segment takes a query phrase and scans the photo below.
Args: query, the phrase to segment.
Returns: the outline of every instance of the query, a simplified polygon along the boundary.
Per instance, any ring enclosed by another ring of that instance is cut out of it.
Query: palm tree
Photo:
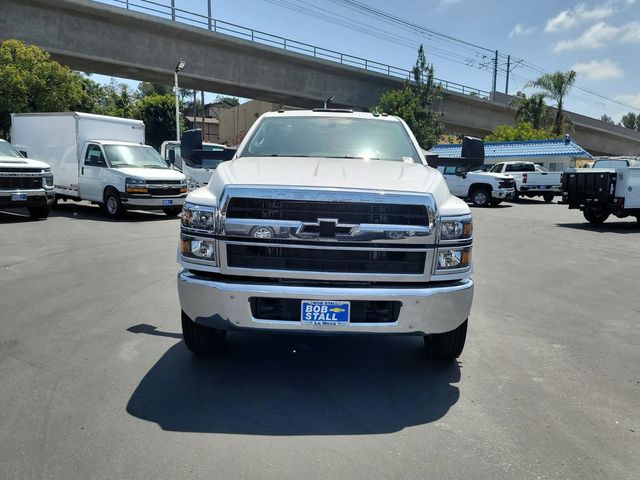
[[[545,95],[541,93],[536,93],[527,98],[524,95],[516,98],[515,103],[517,107],[516,118],[516,122],[528,122],[536,129],[549,129],[551,121],[550,109],[544,102]]]
[[[543,94],[548,98],[552,99],[555,103],[557,110],[553,126],[553,130],[556,135],[560,135],[564,133],[565,127],[570,124],[570,120],[564,110],[564,99],[575,82],[576,72],[572,70],[568,72],[558,72],[544,74],[537,79],[526,84],[526,87],[533,87],[541,89]]]

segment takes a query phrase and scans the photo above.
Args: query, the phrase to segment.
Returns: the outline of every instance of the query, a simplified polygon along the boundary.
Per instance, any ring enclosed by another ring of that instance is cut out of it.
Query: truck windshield
[[[136,168],[149,168],[166,169],[169,167],[162,158],[152,147],[139,145],[106,145],[105,148],[106,155],[112,167],[117,168],[123,167]]]
[[[420,163],[420,158],[406,130],[400,122],[389,120],[362,118],[316,117],[292,116],[279,118],[273,117],[264,118],[253,134],[240,156],[275,157],[313,157],[405,161]]]
[[[19,158],[22,158],[22,156],[11,144],[4,142],[0,142],[0,156]]]

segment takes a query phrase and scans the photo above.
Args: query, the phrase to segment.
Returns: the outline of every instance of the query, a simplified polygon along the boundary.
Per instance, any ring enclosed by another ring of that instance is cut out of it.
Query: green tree
[[[549,108],[544,101],[545,97],[543,93],[537,93],[528,98],[525,96],[516,97],[515,103],[517,107],[516,117],[516,123],[526,122],[532,125],[534,129],[548,129],[552,122]]]
[[[526,87],[534,87],[540,89],[544,96],[553,100],[557,109],[555,118],[553,122],[553,134],[560,135],[564,134],[567,129],[571,127],[571,121],[564,109],[564,101],[568,93],[575,82],[576,76],[576,72],[572,70],[565,72],[556,71],[558,72],[544,74],[537,79],[526,84]]]
[[[159,83],[149,82],[141,82],[138,84],[137,97],[143,97],[150,96],[154,94],[163,95],[173,94],[173,87],[163,85]]]
[[[614,124],[614,122],[612,118],[606,114],[604,114],[600,117],[600,121],[611,124]]]
[[[134,118],[135,112],[135,103],[137,99],[136,93],[131,91],[130,87],[126,84],[117,82],[112,78],[109,84],[102,86],[102,96],[100,97],[99,104],[94,113],[118,117],[129,118]]]
[[[51,59],[48,53],[35,46],[27,45],[19,40],[6,40],[0,44],[0,131],[6,137],[10,127],[10,113],[65,111],[86,103],[88,99],[84,96],[83,83],[81,76]]]
[[[405,121],[414,134],[418,142],[423,149],[428,149],[436,144],[444,129],[441,119],[441,112],[434,110],[434,104],[441,96],[441,88],[434,83],[434,73],[433,66],[427,63],[422,44],[418,51],[418,58],[412,70],[413,82],[406,82],[401,89],[385,92],[380,99],[376,110],[400,117]]]
[[[214,101],[214,103],[223,103],[231,107],[237,106],[241,103],[239,103],[239,99],[237,97],[233,97],[217,95]]]
[[[487,142],[502,142],[517,141],[540,140],[556,138],[560,138],[560,136],[554,134],[554,132],[548,129],[534,128],[529,122],[521,122],[514,126],[510,125],[501,125],[496,127],[491,134],[485,136],[484,140]]]
[[[632,112],[628,112],[627,114],[623,115],[621,120],[620,125],[626,128],[635,130],[640,131],[640,115],[636,115],[636,114]]]
[[[144,122],[145,126],[145,135],[147,144],[151,145],[158,150],[163,141],[175,138],[176,125],[175,120],[175,98],[172,94],[164,95],[153,94],[137,100],[135,107],[135,116]],[[184,121],[180,124],[184,127]]]

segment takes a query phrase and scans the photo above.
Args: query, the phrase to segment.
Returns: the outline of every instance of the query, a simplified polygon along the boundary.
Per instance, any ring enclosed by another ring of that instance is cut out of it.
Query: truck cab
[[[0,139],[0,209],[27,208],[30,216],[35,219],[48,217],[51,205],[55,197],[53,176],[49,164],[27,158],[9,143]]]
[[[515,182],[515,199],[525,196],[529,198],[540,196],[548,203],[552,202],[554,197],[562,194],[561,183],[561,172],[551,172],[540,166],[528,161],[506,161],[495,164],[489,171],[491,173],[503,174],[514,178]]]
[[[505,200],[513,199],[514,195],[515,180],[509,176],[497,173],[490,173],[479,170],[471,171],[467,171],[454,166],[438,166],[438,170],[442,173],[447,184],[452,194],[456,196],[467,200],[477,207],[497,206]]]
[[[242,330],[342,335],[356,334],[403,335],[422,335],[429,356],[451,360],[462,354],[473,294],[472,267],[473,231],[469,205],[451,194],[441,173],[430,167],[411,130],[399,117],[326,108],[309,111],[270,112],[261,116],[249,131],[233,159],[216,167],[207,186],[190,192],[183,210],[177,258],[181,268],[178,278],[182,328],[186,347],[196,354],[218,350],[228,330]]]

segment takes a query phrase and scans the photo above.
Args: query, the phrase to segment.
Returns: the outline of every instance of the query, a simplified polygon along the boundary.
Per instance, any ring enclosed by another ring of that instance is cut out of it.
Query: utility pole
[[[176,124],[176,139],[179,143],[180,139],[180,121],[179,112],[179,92],[178,77],[178,73],[184,69],[186,62],[181,59],[176,66],[174,71],[175,89],[175,102]]]
[[[175,1],[176,0],[171,0],[171,17],[174,22],[176,20]]]
[[[202,122],[203,138],[205,138],[206,134],[206,112],[205,103],[204,92],[202,89],[201,94],[202,114]]]
[[[498,50],[495,51],[494,65],[493,78],[492,89],[492,93],[496,91],[497,76],[498,64]]]
[[[212,0],[208,0],[208,29],[211,30],[212,30]]]
[[[510,53],[507,57],[506,77],[505,90],[505,94],[508,95],[509,89],[509,85],[510,65]]]

